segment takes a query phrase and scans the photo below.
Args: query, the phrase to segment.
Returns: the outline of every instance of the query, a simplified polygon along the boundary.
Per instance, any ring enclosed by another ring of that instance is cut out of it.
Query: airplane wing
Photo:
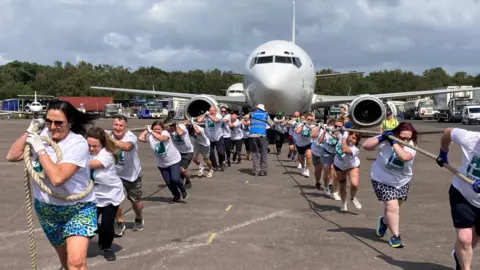
[[[319,78],[335,77],[340,76],[353,75],[362,74],[365,72],[360,72],[353,71],[349,72],[340,72],[324,74],[317,74],[316,77]]]
[[[480,87],[474,87],[476,88],[460,89],[445,89],[417,91],[391,93],[374,94],[372,95],[369,94],[353,96],[340,96],[318,95],[314,95],[312,105],[312,109],[316,109],[344,103],[350,102],[361,96],[373,96],[378,98],[382,100],[399,97],[407,97],[424,96],[438,94],[451,93],[456,92],[475,91],[480,90]]]
[[[189,99],[201,95],[199,94],[172,92],[156,91],[135,89],[121,88],[105,87],[91,86],[92,89],[112,91],[148,95],[154,95],[159,96],[170,97],[185,98]],[[223,96],[209,95],[205,95],[214,98],[217,102],[222,103],[226,103],[234,105],[246,106],[247,104],[244,96],[233,97]]]

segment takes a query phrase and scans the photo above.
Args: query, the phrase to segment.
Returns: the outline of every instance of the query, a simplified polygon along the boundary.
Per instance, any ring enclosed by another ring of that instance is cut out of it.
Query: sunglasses
[[[51,126],[52,122],[55,126],[63,126],[64,122],[65,121],[54,121],[50,119],[47,118],[45,121],[45,123],[50,126]]]
[[[221,111],[221,113],[226,113],[226,111]]]

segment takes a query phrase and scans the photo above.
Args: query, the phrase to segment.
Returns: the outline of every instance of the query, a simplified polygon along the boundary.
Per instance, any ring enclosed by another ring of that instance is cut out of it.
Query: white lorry
[[[478,101],[473,98],[473,91],[469,91],[467,90],[473,88],[473,86],[446,86],[448,87],[436,88],[437,89],[465,89],[465,91],[452,93],[438,94],[434,95],[434,110],[439,112],[435,113],[435,118],[440,122],[446,121],[453,122],[458,122],[462,121],[462,113],[463,107],[473,105],[478,105]]]
[[[405,119],[433,119],[434,115],[433,113],[433,109],[434,101],[428,97],[424,98],[405,101],[404,108]]]

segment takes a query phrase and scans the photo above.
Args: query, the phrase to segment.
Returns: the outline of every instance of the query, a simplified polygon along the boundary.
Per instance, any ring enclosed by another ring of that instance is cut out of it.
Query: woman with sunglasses
[[[334,160],[334,166],[336,173],[336,179],[339,184],[339,192],[342,203],[341,211],[348,211],[347,204],[347,184],[346,179],[348,175],[350,182],[350,199],[351,201],[357,209],[361,209],[361,205],[356,196],[358,190],[359,180],[359,173],[360,159],[358,158],[359,152],[358,145],[361,139],[361,134],[357,132],[350,133],[345,131],[340,131],[340,136],[338,136],[338,142],[336,146],[336,154]]]
[[[378,144],[379,151],[370,171],[370,175],[373,188],[379,201],[383,201],[384,205],[384,215],[378,218],[376,234],[382,238],[387,232],[387,228],[393,234],[389,242],[390,246],[397,248],[404,247],[399,232],[399,221],[400,217],[399,213],[400,207],[407,198],[412,177],[412,167],[416,151],[406,146],[402,146],[395,141],[387,137],[391,135],[409,143],[411,145],[418,145],[417,132],[411,123],[401,122],[397,127],[390,131],[385,131],[381,135],[367,139],[362,146],[366,151],[373,151]]]
[[[308,114],[304,116],[306,117],[306,121],[304,121],[295,128],[295,132],[297,135],[296,143],[296,147],[298,151],[300,164],[302,165],[302,175],[308,178],[310,177],[310,173],[309,169],[312,164],[312,156],[311,147],[312,141],[311,132],[314,127],[312,124],[313,118],[313,114]]]
[[[164,128],[164,124],[160,121],[154,121],[151,126],[147,126],[145,130],[139,135],[138,140],[145,143],[148,142],[155,156],[157,165],[166,184],[174,197],[170,202],[172,204],[178,203],[182,196],[185,200],[188,196],[186,188],[181,178],[181,157],[180,153],[173,144],[170,133]]]
[[[27,142],[32,148],[32,164],[37,172],[42,172],[46,175],[42,182],[54,192],[66,195],[76,194],[84,192],[90,184],[89,151],[88,143],[85,137],[87,125],[92,123],[96,116],[82,113],[68,102],[59,100],[54,100],[49,103],[45,121],[46,127],[38,134],[33,132],[33,125],[37,123],[35,119],[24,134],[13,143],[7,155],[7,159],[13,162],[23,160],[23,150]],[[86,269],[86,258],[90,237],[94,236],[97,229],[96,197],[93,191],[81,199],[73,201],[67,201],[55,198],[41,190],[36,184],[32,184],[35,210],[43,230],[49,241],[56,251],[59,259],[64,269]],[[63,155],[62,159],[58,164],[54,149],[43,142],[40,136],[50,137],[60,149]]]
[[[117,150],[105,131],[102,128],[96,127],[90,129],[87,133],[87,139],[91,158],[89,162],[91,174],[90,175],[91,179],[95,184],[94,188],[97,199],[97,217],[101,216],[101,223],[98,228],[99,248],[104,251],[104,256],[107,261],[116,261],[115,255],[111,248],[115,235],[114,227],[116,214],[121,203],[125,199],[123,184],[120,178],[117,174],[115,165],[118,163],[119,157]]]

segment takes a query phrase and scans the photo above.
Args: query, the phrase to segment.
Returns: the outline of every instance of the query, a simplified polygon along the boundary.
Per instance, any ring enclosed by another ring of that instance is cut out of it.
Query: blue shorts
[[[65,239],[71,236],[78,236],[91,237],[96,235],[97,225],[97,210],[96,203],[92,202],[80,203],[73,205],[60,206],[43,203],[35,199],[34,205],[40,224],[50,243],[54,246],[64,246],[66,243]]]

